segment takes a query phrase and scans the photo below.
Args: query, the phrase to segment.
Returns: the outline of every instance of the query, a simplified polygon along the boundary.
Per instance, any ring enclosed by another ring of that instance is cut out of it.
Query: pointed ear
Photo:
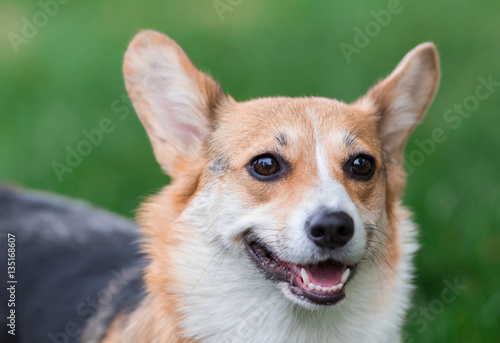
[[[436,93],[440,76],[438,55],[435,45],[431,43],[423,43],[411,50],[401,61],[390,75],[371,88],[366,95],[359,99],[356,103],[364,109],[373,113],[377,116],[379,136],[384,149],[391,157],[401,162],[403,157],[403,152],[407,139],[416,126],[423,118]]]
[[[178,44],[167,36],[154,31],[142,31],[133,38],[126,52],[123,66],[126,88],[136,111],[149,136],[157,160],[165,172],[175,178],[180,164],[195,160],[201,152],[205,141],[210,133],[215,116],[215,109],[227,100],[222,89],[213,79],[196,69],[186,54]]]

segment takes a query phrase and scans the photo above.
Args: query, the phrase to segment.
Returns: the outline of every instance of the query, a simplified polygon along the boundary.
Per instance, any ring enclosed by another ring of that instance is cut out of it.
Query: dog
[[[436,93],[440,76],[438,54],[433,43],[422,43],[409,52],[390,74],[352,104],[320,97],[289,98],[285,97],[265,98],[238,102],[224,92],[221,85],[195,67],[181,47],[169,37],[154,31],[140,31],[126,50],[123,70],[127,91],[152,144],[155,157],[172,182],[140,207],[137,218],[142,234],[138,234],[134,224],[84,205],[6,189],[0,202],[12,210],[2,212],[2,232],[12,231],[18,236],[19,262],[19,291],[29,300],[18,299],[24,312],[19,318],[20,342],[78,340],[85,342],[400,342],[405,314],[410,305],[413,269],[412,256],[417,249],[416,227],[400,199],[405,185],[404,148],[410,134],[424,116]],[[93,308],[84,300],[107,289],[108,296],[95,297]],[[23,335],[37,338],[23,341]]]

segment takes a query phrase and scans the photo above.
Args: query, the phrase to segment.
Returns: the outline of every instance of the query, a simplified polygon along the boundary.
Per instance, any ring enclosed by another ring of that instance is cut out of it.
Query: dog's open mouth
[[[294,264],[280,259],[268,248],[260,242],[253,240],[246,240],[246,245],[250,255],[256,263],[266,274],[271,280],[288,282],[290,291],[300,299],[319,305],[333,305],[337,303],[345,297],[344,289],[346,284],[352,276],[355,266],[347,266],[332,260],[325,261],[318,264],[310,265],[304,265]]]

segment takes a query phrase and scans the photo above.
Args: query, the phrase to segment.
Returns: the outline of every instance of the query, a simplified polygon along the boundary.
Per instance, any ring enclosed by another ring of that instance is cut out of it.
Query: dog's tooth
[[[330,288],[328,287],[322,287],[322,292],[327,293]]]
[[[315,286],[315,290],[319,292],[320,291],[322,291],[322,287],[320,286]]]
[[[305,269],[303,267],[301,270],[301,274],[303,281],[304,285],[309,285],[310,283],[310,281],[307,273]]]
[[[309,289],[314,290],[315,289],[315,285],[313,283],[309,283],[308,285]]]
[[[342,289],[344,285],[345,284],[341,283],[337,285],[337,291],[343,290]]]
[[[341,278],[341,283],[344,284],[347,280],[349,276],[350,272],[350,270],[348,267],[344,272]]]
[[[332,286],[331,289],[332,292],[336,292],[338,290],[338,286]]]

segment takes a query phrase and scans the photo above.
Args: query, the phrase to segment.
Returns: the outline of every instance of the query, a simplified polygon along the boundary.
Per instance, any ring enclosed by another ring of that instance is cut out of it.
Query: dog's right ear
[[[387,153],[389,158],[402,163],[405,144],[410,134],[416,126],[422,120],[436,93],[440,77],[438,53],[434,44],[427,42],[419,45],[406,54],[390,75],[371,88],[368,93],[357,101],[360,106],[374,113],[377,120],[379,137],[382,143],[383,148]]]
[[[202,151],[203,145],[210,132],[215,115],[215,109],[227,100],[221,87],[210,77],[196,69],[186,54],[176,42],[163,34],[153,31],[142,31],[134,37],[129,46],[125,55],[123,68],[126,88],[136,111],[150,138],[156,158],[166,173],[175,178],[181,165],[196,159]]]

